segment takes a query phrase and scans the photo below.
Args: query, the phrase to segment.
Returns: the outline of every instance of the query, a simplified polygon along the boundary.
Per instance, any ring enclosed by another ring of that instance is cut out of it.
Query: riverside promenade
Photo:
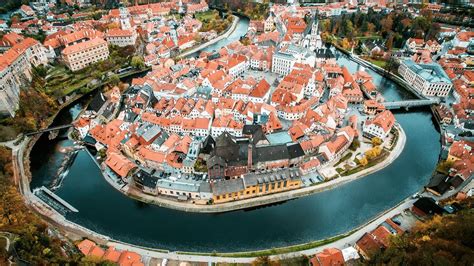
[[[156,205],[162,207],[188,212],[207,213],[220,213],[261,206],[290,200],[331,189],[344,184],[365,176],[380,170],[391,164],[401,154],[406,143],[406,135],[402,127],[397,124],[396,127],[399,133],[399,137],[394,147],[387,157],[381,162],[371,167],[350,175],[336,178],[329,181],[302,188],[263,196],[224,203],[208,205],[200,205],[187,202],[181,202],[161,197],[146,194],[139,190],[128,186],[129,189],[125,193],[124,189],[118,189],[117,186],[112,186],[119,191],[130,197],[143,202]],[[102,173],[106,179],[106,173]],[[112,181],[106,180],[110,183]]]
[[[217,42],[229,37],[235,30],[237,27],[238,23],[241,19],[237,16],[233,15],[234,18],[231,27],[224,33],[220,35],[214,39],[202,44],[195,47],[178,55],[178,57],[186,57],[203,49]]]

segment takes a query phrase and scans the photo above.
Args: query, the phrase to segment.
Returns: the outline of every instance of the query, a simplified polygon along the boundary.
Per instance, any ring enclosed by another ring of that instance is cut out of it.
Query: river
[[[183,251],[230,252],[269,248],[302,243],[325,238],[349,231],[371,219],[379,213],[395,205],[405,198],[421,189],[429,180],[430,175],[436,164],[440,150],[440,136],[436,129],[430,113],[427,109],[407,112],[403,111],[396,113],[396,118],[406,132],[407,139],[406,146],[402,153],[391,165],[373,174],[330,190],[279,204],[251,210],[243,210],[219,214],[187,213],[145,204],[126,197],[109,185],[102,177],[100,171],[86,152],[79,152],[62,185],[55,193],[80,211],[67,214],[67,219],[118,240],[149,247]],[[61,138],[50,141],[44,135],[31,152],[31,158],[33,179],[31,183],[32,188],[50,184],[64,155],[59,152],[60,147],[72,145],[71,141]],[[409,99],[412,95],[400,88],[394,83],[369,70],[374,77],[374,82],[387,100]],[[68,110],[64,110],[57,119],[57,124],[73,119],[80,109],[81,103]],[[237,39],[245,32],[247,21],[243,20],[232,36],[218,44],[223,45]],[[360,66],[341,54],[337,53],[339,63],[346,65],[352,73]],[[211,51],[219,46],[208,47]]]

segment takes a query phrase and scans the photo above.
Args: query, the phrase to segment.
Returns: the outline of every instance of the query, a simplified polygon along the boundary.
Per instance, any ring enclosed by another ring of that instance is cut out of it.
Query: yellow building
[[[252,173],[246,174],[239,178],[235,179],[220,181],[212,184],[213,199],[214,203],[221,203],[240,200],[255,197],[296,189],[301,187],[302,183],[301,179],[301,175],[298,169],[286,169],[275,172],[263,173],[265,174]]]

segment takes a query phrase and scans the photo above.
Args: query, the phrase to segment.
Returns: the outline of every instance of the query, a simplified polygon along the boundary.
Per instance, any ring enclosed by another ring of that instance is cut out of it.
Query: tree
[[[368,160],[371,160],[375,158],[380,155],[382,150],[380,146],[376,146],[372,148],[365,152],[365,156],[366,156]]]
[[[374,33],[376,28],[376,26],[372,23],[368,23],[367,28],[367,32],[370,34]]]
[[[355,138],[354,139],[350,146],[350,149],[354,151],[358,149],[360,147],[360,143],[359,139]]]
[[[252,261],[252,265],[257,266],[270,266],[276,265],[280,264],[276,261],[274,261],[268,256],[259,256],[253,263]]]
[[[387,50],[390,51],[392,50],[394,37],[393,34],[390,34],[385,44]]]
[[[341,45],[342,48],[346,50],[350,50],[351,48],[351,44],[347,38],[343,38],[340,45]]]
[[[110,84],[114,85],[118,85],[120,81],[120,79],[118,75],[116,74],[114,74],[110,76],[109,79]]]
[[[451,215],[435,216],[422,222],[417,222],[413,228],[408,232],[391,238],[389,247],[386,249],[375,254],[369,264],[372,265],[474,265],[474,242],[472,237],[474,234],[474,213],[471,208],[474,201],[471,197],[463,201],[457,203],[461,205],[467,205],[464,209],[457,213]]]
[[[131,61],[130,65],[135,68],[140,69],[144,68],[145,66],[144,62],[142,57],[138,56],[133,56],[131,60]]]
[[[387,33],[391,31],[392,29],[393,24],[393,20],[392,20],[391,16],[389,16],[381,20],[382,32],[386,32]]]
[[[372,146],[374,147],[382,144],[382,140],[378,137],[373,137],[371,140]]]
[[[362,166],[366,166],[368,164],[368,160],[366,156],[362,156],[360,160],[359,158],[359,164]]]

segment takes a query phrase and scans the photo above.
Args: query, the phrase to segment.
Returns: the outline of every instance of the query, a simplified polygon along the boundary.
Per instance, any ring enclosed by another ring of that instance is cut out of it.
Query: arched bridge
[[[57,126],[45,129],[40,130],[33,132],[27,133],[24,135],[29,136],[30,136],[42,133],[53,131],[59,130],[71,127],[73,126],[72,124],[69,124],[65,125]]]
[[[441,101],[438,99],[420,99],[416,100],[407,100],[401,101],[385,102],[381,103],[385,106],[385,108],[390,110],[393,109],[405,108],[416,107],[434,105],[432,104],[437,104]]]

